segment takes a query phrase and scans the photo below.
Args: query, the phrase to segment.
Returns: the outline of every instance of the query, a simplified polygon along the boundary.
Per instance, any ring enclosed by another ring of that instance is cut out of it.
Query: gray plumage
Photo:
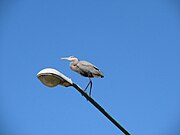
[[[90,81],[86,87],[85,90],[85,92],[88,87],[90,84],[90,91],[89,95],[91,95],[92,84],[92,80],[89,78],[103,78],[104,76],[102,72],[102,71],[99,70],[96,66],[89,62],[85,61],[79,61],[76,57],[72,56],[71,56],[67,58],[63,58],[61,59],[72,61],[70,64],[70,68],[74,71],[85,77],[88,77]]]

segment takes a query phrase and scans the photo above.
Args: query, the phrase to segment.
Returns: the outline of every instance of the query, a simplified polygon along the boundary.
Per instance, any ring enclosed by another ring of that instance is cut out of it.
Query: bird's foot
[[[85,88],[84,91],[90,98],[91,96],[91,92],[87,93]]]
[[[91,93],[89,93],[88,96],[91,97]]]
[[[85,88],[84,91],[86,93],[87,93]]]

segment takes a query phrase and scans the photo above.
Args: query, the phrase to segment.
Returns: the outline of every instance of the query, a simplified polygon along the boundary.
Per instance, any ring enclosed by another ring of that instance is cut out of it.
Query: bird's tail
[[[99,70],[99,77],[102,78],[104,77],[104,73],[103,72]]]

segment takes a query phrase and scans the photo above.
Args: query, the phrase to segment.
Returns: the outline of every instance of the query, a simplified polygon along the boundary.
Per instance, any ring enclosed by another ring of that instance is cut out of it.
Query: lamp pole
[[[79,92],[91,103],[102,113],[111,121],[114,125],[126,135],[130,135],[130,133],[125,129],[112,117],[101,107],[98,103],[85,92],[77,85],[74,83],[71,85]]]

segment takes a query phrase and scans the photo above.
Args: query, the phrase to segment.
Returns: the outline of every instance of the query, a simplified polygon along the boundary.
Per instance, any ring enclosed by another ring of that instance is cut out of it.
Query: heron
[[[89,82],[84,90],[86,93],[86,91],[90,84],[90,86],[89,96],[91,96],[92,85],[92,81],[91,78],[103,78],[104,76],[103,72],[96,67],[96,66],[89,62],[82,60],[77,60],[79,59],[74,56],[72,56],[65,58],[60,58],[64,60],[73,61],[70,64],[70,68],[74,71],[85,77],[88,77],[89,78]]]

